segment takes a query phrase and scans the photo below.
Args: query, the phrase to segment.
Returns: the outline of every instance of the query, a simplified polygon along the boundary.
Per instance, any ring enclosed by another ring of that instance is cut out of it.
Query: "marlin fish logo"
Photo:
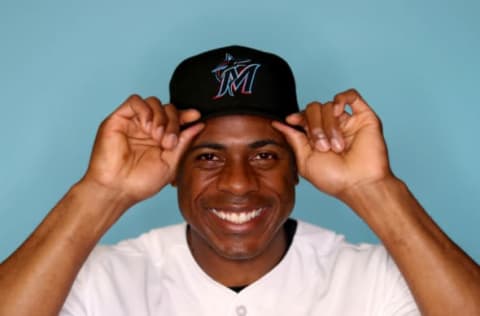
[[[219,84],[219,89],[217,93],[212,99],[219,99],[227,94],[230,96],[234,96],[237,92],[241,94],[251,94],[257,70],[262,65],[253,63],[248,59],[237,59],[227,53],[224,61],[212,70]]]

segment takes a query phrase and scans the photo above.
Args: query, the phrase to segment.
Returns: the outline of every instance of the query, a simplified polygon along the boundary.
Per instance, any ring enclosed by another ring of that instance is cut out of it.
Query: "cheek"
[[[175,183],[177,188],[177,201],[181,211],[184,216],[186,211],[191,207],[189,207],[193,189],[191,177],[191,170],[183,168],[181,168],[177,175]]]
[[[284,180],[284,185],[283,192],[281,196],[281,200],[283,205],[288,209],[293,209],[294,204],[295,200],[295,183],[291,178],[287,178],[285,179]]]
[[[193,211],[195,202],[211,185],[212,180],[211,177],[206,177],[205,174],[199,172],[194,169],[184,170],[178,174],[176,179],[178,204],[182,213],[184,214],[184,217],[191,217],[195,212]]]
[[[272,192],[277,196],[281,203],[285,208],[293,207],[293,205],[295,198],[295,187],[297,183],[297,179],[296,174],[290,173],[276,172],[274,173],[267,173],[262,175],[261,178],[264,188],[268,188],[268,190]]]

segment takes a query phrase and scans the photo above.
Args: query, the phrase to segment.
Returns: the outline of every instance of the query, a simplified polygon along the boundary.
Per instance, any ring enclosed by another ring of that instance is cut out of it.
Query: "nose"
[[[224,192],[229,193],[236,196],[243,196],[251,192],[258,190],[258,180],[256,176],[252,166],[246,161],[232,161],[232,160],[225,164],[220,173],[217,184],[217,190]]]

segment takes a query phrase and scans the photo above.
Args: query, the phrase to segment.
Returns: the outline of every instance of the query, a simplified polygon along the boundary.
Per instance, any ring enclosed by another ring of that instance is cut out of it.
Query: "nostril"
[[[248,166],[238,165],[231,164],[224,167],[219,176],[218,183],[218,189],[221,191],[225,191],[235,195],[243,195],[250,192],[254,191],[258,189],[258,185],[257,180],[254,174]]]

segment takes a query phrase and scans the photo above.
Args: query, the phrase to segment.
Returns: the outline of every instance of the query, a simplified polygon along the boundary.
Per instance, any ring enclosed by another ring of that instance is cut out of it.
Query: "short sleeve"
[[[87,316],[86,301],[85,303],[86,296],[83,290],[84,286],[83,286],[85,281],[83,274],[81,270],[73,284],[69,293],[59,314],[59,316]]]
[[[387,265],[389,270],[388,277],[390,280],[385,284],[390,284],[386,288],[387,292],[385,293],[387,301],[385,305],[384,315],[401,316],[416,316],[421,314],[410,290],[403,276],[394,262],[392,258],[388,255],[387,260]]]

